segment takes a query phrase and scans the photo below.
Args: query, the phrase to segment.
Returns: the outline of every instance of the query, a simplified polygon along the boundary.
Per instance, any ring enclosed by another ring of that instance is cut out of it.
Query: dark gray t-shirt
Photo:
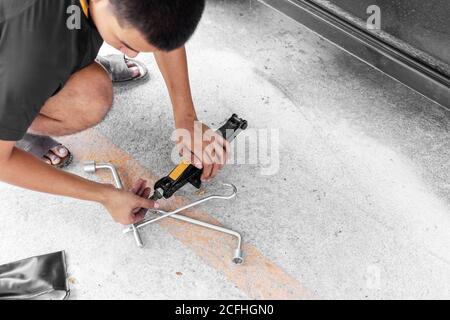
[[[0,0],[0,140],[16,141],[22,138],[46,101],[61,89],[73,73],[93,63],[103,42],[99,33],[90,20],[84,15],[78,0]],[[77,18],[72,15],[77,12],[81,13],[79,18],[80,24],[75,23]],[[73,10],[73,5],[79,6],[80,10]]]

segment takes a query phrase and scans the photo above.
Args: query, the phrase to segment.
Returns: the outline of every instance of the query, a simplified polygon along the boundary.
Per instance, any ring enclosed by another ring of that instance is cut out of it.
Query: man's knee
[[[94,126],[101,122],[112,107],[113,101],[113,93],[112,82],[107,72],[95,62],[89,66],[79,71],[72,76],[61,91],[47,101],[39,113],[47,119],[39,122],[39,119],[33,123],[34,129],[41,131],[51,131],[53,135],[64,135],[71,134],[85,130]],[[55,120],[49,123],[48,119]]]
[[[105,97],[99,97],[96,101],[90,104],[90,110],[88,111],[83,110],[83,112],[78,115],[75,119],[75,126],[80,128],[82,130],[87,129],[93,127],[102,122],[110,110],[112,106],[112,99]]]
[[[97,72],[91,73],[88,81],[89,85],[85,86],[79,87],[76,94],[82,97],[79,101],[83,101],[83,103],[77,106],[76,114],[74,118],[79,126],[83,129],[87,129],[96,125],[102,121],[110,110],[113,104],[113,89],[111,80],[106,72],[99,66]]]
[[[56,136],[71,134],[85,130],[94,126],[103,120],[111,108],[113,103],[113,93],[112,82],[108,74],[102,67],[95,63],[79,71],[72,76],[60,92],[48,100],[39,113],[44,117],[38,117],[33,123],[31,129],[37,132],[49,134]]]
[[[112,107],[113,103],[113,91],[111,81],[103,83],[99,82],[94,85],[89,95],[92,99],[88,105],[88,107],[82,111],[82,119],[88,127],[94,126],[101,122],[105,117],[108,113]]]

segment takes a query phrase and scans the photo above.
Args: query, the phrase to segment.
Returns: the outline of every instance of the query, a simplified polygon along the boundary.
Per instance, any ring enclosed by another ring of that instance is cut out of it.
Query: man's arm
[[[5,141],[0,140],[0,181],[31,190],[57,195],[70,197],[82,200],[97,202],[103,204],[108,210],[116,221],[123,224],[129,224],[134,223],[143,216],[136,217],[134,213],[139,208],[153,208],[154,204],[152,201],[142,198],[130,192],[116,189],[113,186],[97,183],[55,168],[49,165],[29,154],[15,147],[15,142]]]
[[[194,106],[191,92],[187,61],[186,51],[184,47],[183,47],[170,52],[163,52],[159,51],[155,53],[155,56],[157,63],[166,83],[173,107],[176,128],[181,127],[187,122],[193,122],[198,120]]]
[[[193,101],[191,92],[185,46],[170,52],[156,52],[155,57],[161,72],[165,80],[169,93],[173,107],[175,125],[177,129],[187,129],[193,135],[195,130],[194,123],[198,120]],[[192,145],[185,145],[181,150],[182,153],[190,153],[190,155],[182,154],[192,159],[192,163],[203,166],[203,171],[202,180],[208,180],[216,176],[218,172],[224,165],[227,159],[230,147],[228,142],[219,135],[212,133],[210,141],[204,141],[199,151]],[[209,127],[203,126],[203,131],[207,131]]]

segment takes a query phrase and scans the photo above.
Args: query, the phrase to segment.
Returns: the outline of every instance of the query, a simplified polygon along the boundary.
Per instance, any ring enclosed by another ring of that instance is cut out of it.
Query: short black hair
[[[184,45],[193,34],[197,27],[205,8],[205,0],[109,0],[113,6],[117,17],[120,23],[133,27],[140,31],[146,38],[149,43],[164,51],[170,51],[178,48]]]

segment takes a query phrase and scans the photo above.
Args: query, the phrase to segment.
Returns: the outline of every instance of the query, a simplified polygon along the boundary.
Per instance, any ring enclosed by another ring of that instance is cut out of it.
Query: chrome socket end
[[[235,256],[232,261],[234,264],[239,265],[243,263],[244,262],[243,251],[241,249],[237,249],[235,252]]]
[[[97,169],[96,166],[96,162],[94,161],[84,162],[83,168],[84,172],[88,173],[93,174],[95,173]]]
[[[138,247],[139,248],[143,248],[144,246],[141,236],[138,230],[136,229],[134,229],[133,232],[134,238],[136,243]]]

